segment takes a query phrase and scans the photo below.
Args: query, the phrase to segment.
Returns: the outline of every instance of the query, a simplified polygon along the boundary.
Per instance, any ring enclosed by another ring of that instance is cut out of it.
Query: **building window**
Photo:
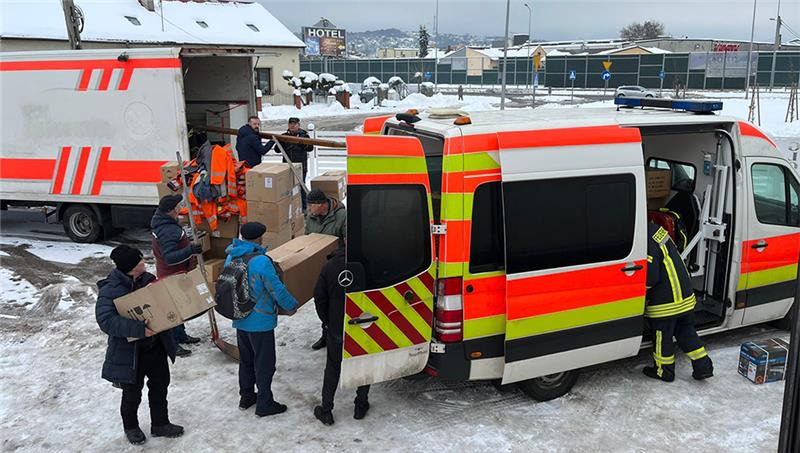
[[[255,68],[256,76],[256,85],[257,89],[261,90],[263,95],[272,95],[272,68]]]
[[[255,25],[251,24],[246,24],[248,28],[255,32],[259,32],[260,31]]]
[[[140,26],[141,24],[137,17],[131,16],[124,16],[126,19],[134,25],[136,26]]]
[[[205,21],[199,20],[195,22],[202,28],[208,28],[208,25]]]

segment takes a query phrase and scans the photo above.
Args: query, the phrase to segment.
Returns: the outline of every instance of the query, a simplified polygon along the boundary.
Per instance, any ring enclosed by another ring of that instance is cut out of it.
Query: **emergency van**
[[[503,384],[516,383],[535,400],[547,400],[563,395],[575,384],[580,368],[633,356],[649,341],[644,316],[646,289],[648,202],[646,172],[659,169],[670,170],[669,197],[650,211],[666,208],[680,216],[688,234],[683,256],[692,275],[696,295],[695,324],[702,335],[787,317],[794,300],[800,244],[800,214],[798,174],[767,135],[748,122],[715,114],[721,102],[637,100],[639,108],[574,109],[484,112],[455,116],[408,113],[365,120],[363,136],[347,136],[348,201],[347,270],[340,275],[340,283],[347,288],[341,381],[346,388],[383,381],[422,372],[451,380],[499,380]]]
[[[3,205],[53,206],[56,219],[62,222],[66,233],[76,242],[95,242],[118,227],[135,226],[147,227],[159,197],[156,184],[161,181],[160,168],[166,161],[175,161],[177,151],[186,159],[190,158],[187,123],[239,128],[256,110],[252,54],[245,49],[149,48],[64,51],[0,52],[0,90],[2,94],[0,142],[0,199]],[[235,141],[235,137],[210,135],[212,141]]]

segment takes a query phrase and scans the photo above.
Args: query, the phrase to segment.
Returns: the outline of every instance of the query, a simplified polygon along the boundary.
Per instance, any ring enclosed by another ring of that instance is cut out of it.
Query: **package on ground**
[[[276,232],[270,232],[269,230],[265,233],[263,237],[263,241],[262,245],[266,246],[270,250],[278,247],[288,242],[292,239],[293,233],[291,229],[288,226]]]
[[[334,236],[315,233],[298,237],[274,249],[268,251],[267,253],[273,260],[278,270],[281,280],[290,292],[301,306],[313,297],[313,290],[320,272],[327,260],[327,256],[338,248],[338,238]]]
[[[233,240],[232,238],[220,238],[210,237],[211,244],[210,245],[210,250],[204,253],[204,258],[209,259],[223,259],[227,257],[225,250],[231,244]]]
[[[165,196],[170,195],[182,195],[182,189],[173,190],[169,187],[167,183],[162,182],[157,184],[157,188],[159,199]]]
[[[786,341],[777,338],[760,341],[752,341],[741,344],[739,363],[738,368],[739,374],[746,377],[751,381],[757,384],[783,380],[784,378],[789,345]]]
[[[114,302],[119,314],[124,317],[143,321],[149,320],[148,328],[158,333],[169,329],[203,313],[215,305],[214,300],[200,270],[196,269],[184,274],[177,274],[167,277],[127,295],[117,298]]]
[[[161,182],[165,183],[174,179],[180,174],[181,170],[179,163],[177,162],[167,162],[161,166]]]
[[[670,195],[672,180],[671,171],[666,169],[646,169],[646,194],[648,199],[657,199],[667,197]]]
[[[203,219],[202,223],[196,226],[201,231],[207,232],[214,238],[239,238],[239,220],[238,216],[232,216],[227,219],[219,218],[217,224],[217,230],[212,231],[207,220]]]
[[[280,163],[262,163],[251,169],[246,174],[246,197],[249,202],[255,201],[266,202],[277,202],[292,195],[293,190],[295,186],[292,171],[288,164]]]
[[[346,188],[347,184],[345,175],[329,175],[327,173],[316,177],[311,180],[311,189],[313,190],[318,189],[324,192],[328,196],[342,201],[346,196]]]

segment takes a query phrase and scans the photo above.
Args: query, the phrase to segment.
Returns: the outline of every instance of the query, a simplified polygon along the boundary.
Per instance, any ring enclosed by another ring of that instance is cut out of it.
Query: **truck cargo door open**
[[[637,354],[641,343],[646,286],[646,203],[641,138],[638,130],[621,128],[616,125],[569,127],[558,129],[498,133],[501,163],[507,273],[504,384],[580,368]]]
[[[427,362],[432,331],[433,290],[435,277],[433,257],[431,194],[424,152],[419,140],[411,137],[367,136],[347,136],[348,201],[347,238],[347,270],[340,277],[340,284],[346,287],[341,378],[342,387],[353,387],[402,377],[422,371]]]

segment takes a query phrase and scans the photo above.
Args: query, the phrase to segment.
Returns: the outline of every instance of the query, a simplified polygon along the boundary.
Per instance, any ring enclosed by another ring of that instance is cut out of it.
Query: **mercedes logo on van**
[[[353,275],[351,271],[347,270],[343,270],[338,276],[338,282],[342,288],[346,288],[350,286],[353,282]]]

